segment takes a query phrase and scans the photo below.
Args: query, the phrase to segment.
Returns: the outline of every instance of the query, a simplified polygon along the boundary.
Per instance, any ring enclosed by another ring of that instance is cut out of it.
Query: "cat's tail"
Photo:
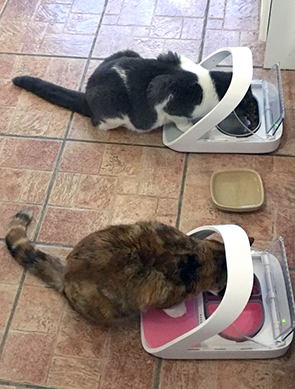
[[[71,90],[54,84],[43,80],[39,78],[27,76],[20,76],[12,79],[13,84],[26,90],[29,91],[51,103],[62,107],[81,114],[88,117],[91,117],[91,111],[89,107],[85,98],[85,94],[82,92]]]
[[[51,287],[61,293],[63,292],[63,279],[65,267],[60,259],[47,254],[35,248],[27,237],[27,228],[31,222],[32,218],[32,212],[29,210],[23,209],[14,216],[10,224],[8,232],[6,236],[6,244],[9,251],[12,256],[19,264],[27,269],[31,273],[41,279]]]

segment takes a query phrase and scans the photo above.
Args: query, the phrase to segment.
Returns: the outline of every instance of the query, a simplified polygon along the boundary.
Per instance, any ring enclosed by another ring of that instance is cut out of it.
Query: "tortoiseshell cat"
[[[26,230],[32,219],[32,212],[23,209],[13,217],[6,239],[8,249],[17,262],[67,298],[71,306],[83,316],[102,324],[112,324],[119,320],[135,315],[152,307],[165,309],[173,307],[189,297],[207,290],[219,291],[225,286],[227,273],[224,247],[222,243],[212,240],[198,240],[184,234],[175,228],[156,222],[141,222],[129,225],[111,226],[103,230],[95,232],[84,238],[70,253],[65,264],[59,259],[34,248],[26,234]]]

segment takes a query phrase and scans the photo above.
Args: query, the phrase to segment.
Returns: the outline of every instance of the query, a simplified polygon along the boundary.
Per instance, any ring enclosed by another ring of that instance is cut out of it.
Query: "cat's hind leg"
[[[122,314],[116,305],[104,294],[98,289],[96,285],[88,281],[65,281],[64,293],[72,308],[84,317],[99,324],[112,324],[120,320],[124,319],[127,315]]]
[[[132,124],[127,116],[125,118],[125,116],[122,118],[112,118],[106,119],[97,124],[99,129],[99,130],[106,131],[112,129],[114,129],[120,127],[124,127],[132,131],[138,131]]]

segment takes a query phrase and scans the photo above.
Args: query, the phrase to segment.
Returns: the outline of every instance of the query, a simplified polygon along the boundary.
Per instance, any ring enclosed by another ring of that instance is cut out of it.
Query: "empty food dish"
[[[211,196],[214,203],[219,209],[229,211],[240,212],[253,211],[258,209],[263,205],[264,199],[264,192],[262,180],[258,172],[250,169],[235,169],[231,170],[226,170],[215,172],[212,176],[210,186]]]

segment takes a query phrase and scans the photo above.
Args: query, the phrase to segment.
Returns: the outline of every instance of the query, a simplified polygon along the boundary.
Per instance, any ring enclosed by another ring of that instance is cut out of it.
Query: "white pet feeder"
[[[152,309],[143,314],[141,320],[141,337],[143,346],[146,351],[158,357],[172,359],[244,359],[273,358],[283,355],[287,350],[293,338],[293,331],[295,327],[295,314],[294,301],[284,246],[282,238],[278,238],[266,251],[251,251],[248,238],[244,230],[236,225],[223,225],[221,226],[208,226],[195,229],[188,234],[203,239],[216,232],[222,236],[225,247],[227,268],[227,283],[225,292],[219,304],[215,304],[213,295],[209,293],[203,293],[194,299],[186,302],[186,312],[182,317],[172,318],[162,310]],[[253,275],[255,275],[255,282],[253,288]]]
[[[205,116],[199,120],[190,128],[184,132],[178,129],[174,123],[169,123],[163,127],[163,143],[168,147],[179,152],[238,153],[247,153],[256,154],[272,152],[279,146],[283,131],[283,125],[284,111],[280,72],[277,64],[268,72],[267,78],[259,80],[252,80],[253,70],[251,49],[244,47],[236,47],[217,50],[200,63],[195,65],[197,70],[198,65],[210,71],[228,56],[232,55],[232,79],[229,87],[223,99]],[[259,122],[255,130],[251,130],[245,119],[240,117],[236,109],[248,90],[250,86],[258,106]]]

